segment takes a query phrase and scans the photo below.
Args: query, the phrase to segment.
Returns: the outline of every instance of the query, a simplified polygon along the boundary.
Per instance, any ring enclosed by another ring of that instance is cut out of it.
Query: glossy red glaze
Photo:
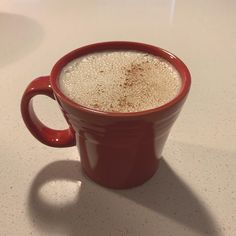
[[[34,80],[30,83],[26,89],[22,98],[21,105],[21,111],[23,119],[27,127],[35,138],[36,138],[43,143],[50,146],[55,147],[67,147],[75,145],[75,139],[74,130],[71,128],[64,130],[54,130],[47,127],[39,120],[35,114],[32,104],[32,98],[37,95],[42,94],[40,95],[45,95],[54,99],[54,94],[50,82],[50,76],[43,76],[45,77],[40,77]]]
[[[191,81],[190,74],[184,63],[178,58],[172,54],[160,48],[140,43],[128,42],[104,42],[82,47],[71,52],[60,59],[54,66],[51,72],[49,83],[49,77],[42,77],[35,80],[29,85],[22,99],[22,115],[27,126],[33,135],[40,141],[48,145],[60,147],[74,145],[75,139],[80,153],[81,160],[81,164],[86,174],[94,181],[104,186],[114,188],[127,188],[136,186],[143,183],[153,175],[158,167],[163,147],[168,136],[170,129],[177,117],[185,100],[189,90]],[[142,51],[163,57],[176,67],[182,78],[182,88],[178,96],[167,104],[157,108],[140,112],[121,113],[109,112],[103,112],[78,105],[62,94],[59,87],[58,82],[59,75],[63,66],[73,59],[86,54],[105,50],[137,50]],[[38,120],[33,111],[30,101],[32,97],[37,94],[44,94],[53,98],[55,96],[71,128],[63,131],[57,131],[47,128]],[[74,131],[76,138],[74,138]]]

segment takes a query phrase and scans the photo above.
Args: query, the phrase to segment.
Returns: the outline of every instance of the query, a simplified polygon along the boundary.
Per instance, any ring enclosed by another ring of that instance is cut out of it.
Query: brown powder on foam
[[[133,51],[118,51],[114,52],[107,52],[91,54],[83,58],[79,58],[66,65],[60,76],[60,87],[64,94],[76,102],[84,106],[104,111],[131,112],[145,110],[160,106],[173,99],[179,92],[181,85],[181,78],[175,69],[167,62],[160,58],[144,53]]]

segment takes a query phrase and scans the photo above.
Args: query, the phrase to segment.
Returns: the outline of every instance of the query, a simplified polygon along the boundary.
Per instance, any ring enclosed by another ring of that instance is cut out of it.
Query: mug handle
[[[43,76],[34,80],[29,84],[24,93],[21,102],[21,113],[24,121],[27,127],[33,136],[41,142],[49,146],[54,147],[68,147],[76,145],[74,130],[70,127],[64,130],[56,130],[49,128],[42,123],[37,117],[34,111],[32,103],[32,98],[37,95],[45,95],[55,100],[52,88],[51,87],[49,76]]]

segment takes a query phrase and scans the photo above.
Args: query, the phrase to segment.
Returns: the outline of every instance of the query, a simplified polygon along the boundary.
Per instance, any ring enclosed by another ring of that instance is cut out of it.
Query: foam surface
[[[133,112],[146,110],[158,107],[172,100],[180,91],[182,82],[180,76],[174,67],[170,63],[163,59],[149,54],[136,51],[108,51],[99,53],[89,54],[83,57],[78,58],[72,61],[64,67],[60,75],[59,85],[63,93],[72,100],[77,103],[84,106],[102,111],[117,112]]]

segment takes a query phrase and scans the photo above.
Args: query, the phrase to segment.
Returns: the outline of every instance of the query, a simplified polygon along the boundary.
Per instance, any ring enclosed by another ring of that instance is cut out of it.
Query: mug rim
[[[95,115],[98,115],[108,117],[134,117],[146,115],[162,111],[172,107],[183,99],[188,93],[190,88],[191,82],[191,75],[187,67],[182,60],[173,54],[166,50],[159,47],[143,43],[126,41],[110,41],[106,42],[95,43],[85,46],[80,47],[68,53],[62,57],[57,61],[53,67],[51,72],[50,77],[51,86],[56,97],[77,110]],[[60,89],[59,84],[59,76],[63,67],[74,59],[88,54],[103,51],[108,51],[111,50],[130,50],[141,51],[166,59],[179,73],[182,80],[182,86],[177,96],[168,102],[161,106],[150,109],[140,111],[132,112],[113,112],[103,111],[81,105],[75,102],[65,95],[63,93]]]

